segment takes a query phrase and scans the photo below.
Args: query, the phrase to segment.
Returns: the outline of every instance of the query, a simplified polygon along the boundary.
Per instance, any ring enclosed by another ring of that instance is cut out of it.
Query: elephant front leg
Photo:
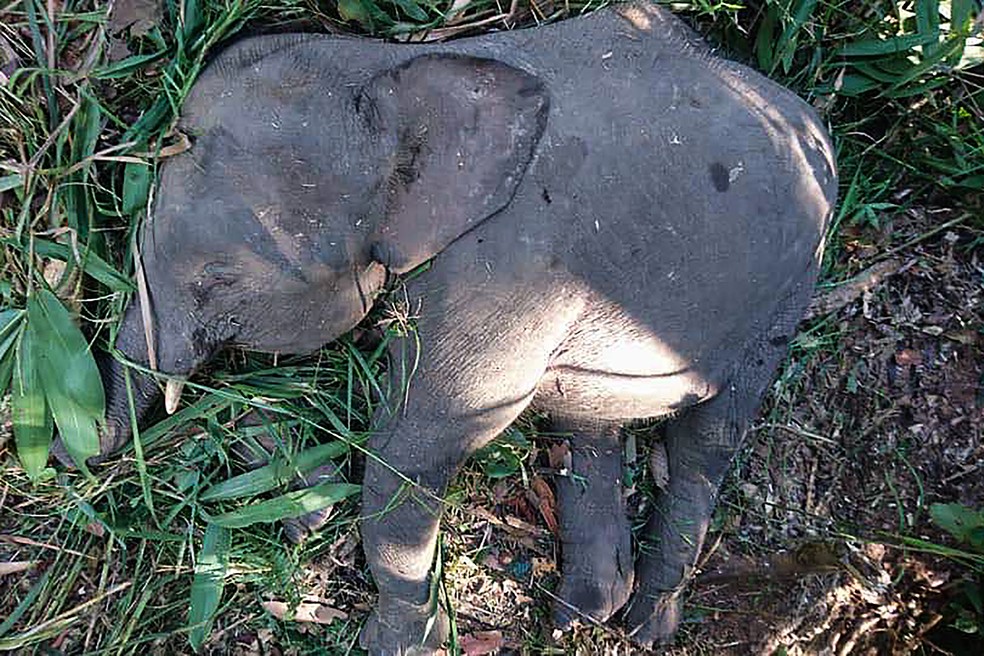
[[[448,625],[446,616],[438,603],[433,568],[444,492],[454,467],[432,452],[423,454],[415,463],[398,449],[389,448],[390,441],[381,437],[371,440],[363,486],[362,537],[368,563],[379,592],[376,608],[362,632],[359,643],[371,653],[380,655],[431,654],[438,651],[447,637]]]
[[[420,384],[417,388],[418,415],[428,419],[400,418],[393,427],[374,433],[370,440],[363,486],[362,537],[367,560],[379,592],[376,608],[363,630],[360,643],[370,654],[379,656],[426,655],[438,653],[449,634],[447,617],[437,602],[434,562],[444,494],[450,481],[466,459],[509,425],[528,403],[529,399],[469,415],[452,414],[424,402],[419,393],[427,388]]]

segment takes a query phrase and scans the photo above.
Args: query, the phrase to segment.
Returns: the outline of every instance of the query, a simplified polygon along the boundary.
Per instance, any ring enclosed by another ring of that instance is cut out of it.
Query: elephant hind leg
[[[669,487],[661,496],[644,532],[652,542],[649,549],[642,549],[637,568],[638,585],[625,619],[630,639],[644,647],[671,642],[681,620],[683,594],[692,576],[711,518],[719,487],[748,426],[754,418],[764,394],[787,350],[788,337],[794,333],[813,286],[813,279],[809,278],[797,288],[780,308],[771,325],[747,344],[729,385],[716,397],[690,409],[666,426],[666,440],[669,474]]]
[[[634,576],[631,546],[631,535],[622,488],[622,458],[620,443],[620,427],[618,423],[584,419],[553,418],[553,431],[570,433],[572,472],[557,483],[563,558],[563,577],[554,611],[554,621],[557,628],[566,629],[587,618],[600,622],[606,621],[625,604],[631,591]]]

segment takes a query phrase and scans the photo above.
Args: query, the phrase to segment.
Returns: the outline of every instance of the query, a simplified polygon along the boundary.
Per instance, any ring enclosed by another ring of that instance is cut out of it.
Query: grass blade
[[[8,191],[22,187],[24,183],[24,176],[21,174],[12,174],[0,178],[0,192]]]
[[[348,445],[342,442],[335,441],[307,449],[299,453],[293,458],[276,460],[267,465],[234,477],[210,487],[198,497],[203,501],[212,501],[225,500],[257,495],[287,484],[298,474],[304,476],[331,459],[348,452]]]
[[[149,64],[163,58],[167,54],[162,51],[141,55],[134,55],[121,60],[96,69],[90,74],[90,78],[103,80],[123,78],[132,75]]]
[[[0,313],[0,394],[8,388],[15,357],[11,348],[17,341],[25,314],[24,310],[8,309]]]
[[[52,418],[47,406],[35,359],[36,348],[33,343],[36,338],[29,324],[27,329],[23,331],[16,354],[16,363],[11,396],[12,422],[18,456],[25,471],[32,480],[39,480],[47,463],[50,445],[53,437]]]
[[[155,524],[161,527],[155,511],[150,481],[143,452],[139,426],[133,392],[132,380],[129,368],[124,368],[124,379],[127,395],[130,422],[132,437],[138,474],[145,504]]]
[[[50,574],[50,570],[45,572],[31,588],[6,619],[0,625],[0,637],[6,634],[19,620],[23,615],[32,605],[46,585]]]
[[[231,542],[231,533],[222,527],[210,522],[205,532],[202,548],[197,557],[191,591],[188,623],[191,628],[187,640],[196,653],[200,650],[211,631],[211,627],[220,602],[228,567],[228,553]]]
[[[333,483],[327,482],[307,489],[290,492],[279,497],[248,505],[231,512],[221,514],[210,518],[211,522],[226,528],[241,528],[257,523],[267,523],[300,516],[310,512],[323,509],[359,492],[362,486],[345,483]]]

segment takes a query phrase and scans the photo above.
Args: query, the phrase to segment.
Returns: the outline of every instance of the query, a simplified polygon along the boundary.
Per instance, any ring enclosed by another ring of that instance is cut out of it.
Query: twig
[[[141,315],[147,350],[149,367],[154,372],[158,371],[158,365],[155,342],[155,338],[151,314],[149,293],[141,255],[139,248],[139,237],[134,242],[134,261]],[[152,197],[148,202],[148,215],[152,202]]]
[[[6,542],[14,544],[37,547],[66,553],[91,560],[96,560],[98,559],[94,556],[60,546],[36,541],[29,538],[7,534],[0,534],[0,542]]]
[[[941,232],[959,224],[970,218],[971,214],[965,213],[940,225],[898,246],[891,248],[883,254],[883,258],[888,258],[916,244],[920,243]]]
[[[810,320],[836,311],[846,306],[900,270],[901,262],[895,259],[887,259],[871,266],[849,280],[830,290],[819,294],[814,297],[803,319]]]

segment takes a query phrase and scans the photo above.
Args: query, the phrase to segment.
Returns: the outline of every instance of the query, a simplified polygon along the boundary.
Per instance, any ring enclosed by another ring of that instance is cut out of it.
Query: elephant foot
[[[634,601],[625,618],[625,624],[629,638],[640,647],[649,648],[656,646],[666,646],[671,644],[679,627],[682,616],[682,591],[670,591],[647,594],[641,590],[636,593]]]
[[[626,530],[624,545],[618,546],[620,541],[616,539],[595,542],[585,552],[583,548],[575,552],[579,558],[564,558],[564,576],[558,594],[559,598],[554,604],[553,617],[555,627],[562,630],[574,628],[578,624],[590,619],[601,623],[605,622],[626,603],[631,593],[634,578],[630,547]]]
[[[293,518],[284,518],[282,522],[286,538],[293,544],[300,544],[323,527],[333,515],[333,505]],[[296,478],[287,488],[292,491],[311,487],[326,482],[340,482],[344,479],[337,464],[330,462],[316,468],[305,475]],[[275,452],[276,446],[272,437],[268,435],[261,435],[256,438],[265,451],[261,453],[254,453],[241,443],[233,444],[232,449],[252,470],[270,462],[270,454]]]
[[[331,517],[333,512],[333,505],[328,507],[313,511],[299,517],[282,519],[282,522],[285,534],[289,541],[294,544],[300,544],[308,538],[319,531],[328,521]]]
[[[380,599],[376,609],[372,613],[362,630],[359,637],[360,647],[367,650],[370,656],[444,656],[447,652],[444,647],[450,631],[448,618],[440,604],[428,602],[417,604],[410,602]]]

